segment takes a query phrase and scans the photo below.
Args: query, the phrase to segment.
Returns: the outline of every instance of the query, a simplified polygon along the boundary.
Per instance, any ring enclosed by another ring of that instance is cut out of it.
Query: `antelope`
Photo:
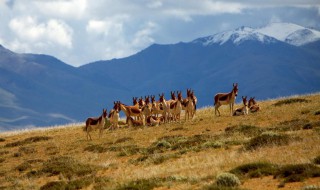
[[[151,116],[152,112],[152,106],[150,102],[149,96],[147,97],[145,97],[145,102],[144,106],[142,101],[139,101],[139,106],[141,106],[141,109],[145,119],[147,120],[148,117]]]
[[[215,115],[217,115],[217,111],[219,113],[219,117],[221,115],[219,109],[219,108],[221,105],[225,105],[229,104],[231,117],[233,115],[234,105],[235,100],[238,93],[238,83],[235,83],[234,82],[232,91],[229,93],[219,93],[215,95],[214,100],[215,111]]]
[[[151,109],[151,113],[155,115],[156,116],[158,116],[158,114],[162,114],[163,112],[163,110],[161,110],[160,105],[160,103],[155,101],[155,96],[151,96],[151,105],[152,103]]]
[[[260,110],[260,106],[256,103],[255,98],[256,97],[252,97],[249,99],[249,103],[248,104],[250,112],[256,112]]]
[[[108,128],[111,129],[119,128],[119,123],[118,125],[119,117],[120,106],[119,102],[114,102],[114,106],[113,108],[110,112],[108,116],[109,120],[110,120],[111,126]]]
[[[130,116],[128,118],[127,116],[126,122],[127,122],[129,127],[137,126],[141,126],[145,124],[144,123],[143,121],[135,120]]]
[[[181,92],[178,92],[178,99],[177,99],[174,101],[170,103],[170,112],[174,120],[177,121],[178,118],[180,122],[180,117],[182,109],[182,96]]]
[[[246,115],[248,115],[248,107],[247,100],[247,96],[243,97],[245,96],[242,96],[243,104],[244,106],[240,108],[238,108],[234,111],[233,116]]]
[[[193,118],[195,110],[194,99],[193,94],[192,96],[191,90],[187,90],[187,100],[186,100],[184,105],[185,107],[185,120],[186,122],[188,116],[188,120],[189,120],[191,116],[191,120]]]
[[[197,98],[194,94],[194,93],[193,89],[192,92],[190,88],[191,93],[190,91],[190,94],[191,98],[192,98],[194,106],[194,111],[193,115],[195,115],[197,102]]]
[[[162,114],[164,117],[164,122],[169,122],[170,118],[170,110],[169,112],[170,107],[170,103],[165,100],[164,94],[163,92],[161,96],[159,93],[159,101],[163,108],[163,112]]]
[[[138,116],[140,117],[142,121],[144,126],[145,126],[144,117],[142,112],[140,108],[139,110],[139,106],[138,104],[134,106],[128,106],[120,102],[119,101],[120,109],[126,114],[127,120],[128,122],[128,118],[132,116]]]
[[[161,117],[152,116],[148,116],[146,122],[147,120],[147,124],[151,126],[159,126],[161,122]]]
[[[99,138],[101,138],[104,129],[105,123],[105,122],[107,114],[107,110],[105,109],[104,108],[100,117],[94,117],[87,118],[86,123],[86,127],[85,125],[84,131],[86,131],[87,135],[87,140],[89,140],[89,136],[91,141],[92,139],[90,133],[90,132],[94,130],[99,129]]]

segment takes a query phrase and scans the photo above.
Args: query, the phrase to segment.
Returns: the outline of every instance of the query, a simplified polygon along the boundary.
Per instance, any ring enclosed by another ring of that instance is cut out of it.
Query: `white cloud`
[[[66,24],[60,20],[51,19],[47,22],[43,23],[38,23],[37,19],[28,15],[27,17],[16,18],[12,19],[9,23],[9,27],[11,31],[15,33],[19,40],[27,42],[35,43],[39,43],[41,42],[49,44],[53,44],[66,47],[68,48],[72,48],[72,38],[73,30]]]
[[[81,19],[85,14],[85,12],[87,8],[87,0],[51,0],[47,1],[35,1],[34,3],[37,8],[41,13],[45,15],[49,15],[57,17],[72,19]]]
[[[155,31],[157,27],[157,25],[156,24],[152,22],[148,22],[144,28],[136,32],[133,40],[132,43],[133,46],[139,48],[139,49],[147,46],[155,42],[154,38],[152,36]]]
[[[147,7],[151,8],[155,8],[153,9],[158,8],[162,7],[163,3],[160,1],[151,1],[153,2],[149,2],[147,5]]]

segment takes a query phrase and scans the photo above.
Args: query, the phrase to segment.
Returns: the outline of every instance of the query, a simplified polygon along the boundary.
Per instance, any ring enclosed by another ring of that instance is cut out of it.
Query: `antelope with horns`
[[[242,96],[243,103],[243,107],[239,108],[238,108],[234,111],[233,116],[248,115],[248,107],[247,96],[243,97],[245,96]]]
[[[104,108],[100,117],[93,117],[87,118],[86,123],[86,127],[85,125],[84,131],[86,131],[87,135],[87,140],[89,140],[89,136],[91,141],[92,139],[90,133],[91,131],[99,129],[99,138],[101,138],[104,128],[107,114],[107,110],[105,109]]]
[[[227,105],[229,104],[230,109],[230,113],[231,117],[233,115],[234,105],[235,100],[238,93],[238,83],[235,83],[234,82],[232,91],[229,93],[219,93],[215,95],[214,100],[215,111],[215,115],[217,115],[217,111],[219,113],[219,117],[221,115],[219,109],[220,106],[223,105]]]

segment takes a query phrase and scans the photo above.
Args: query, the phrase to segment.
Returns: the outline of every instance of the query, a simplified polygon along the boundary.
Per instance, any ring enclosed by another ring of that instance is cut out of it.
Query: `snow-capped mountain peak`
[[[275,41],[275,39],[269,37],[256,31],[255,29],[249,27],[245,27],[243,26],[239,28],[234,30],[218,33],[214,35],[205,37],[203,38],[199,38],[193,41],[193,43],[200,43],[204,45],[205,46],[214,44],[218,44],[220,45],[224,44],[229,41],[230,41],[235,44],[238,45],[245,41],[249,40],[258,41],[262,43],[271,43]]]
[[[241,27],[237,29],[218,33],[214,35],[196,39],[197,40],[191,41],[194,43],[200,43],[206,46],[207,45],[217,44],[221,45],[229,41],[233,42],[234,44],[238,45],[245,41],[250,40],[254,40],[258,41],[262,43],[271,43],[277,40],[293,45],[298,46],[304,45],[315,41],[320,40],[320,31],[319,31],[294,24],[290,23],[271,23],[264,27],[254,29],[249,27]]]
[[[265,35],[273,37],[277,39],[278,40],[288,43],[292,45],[299,46],[307,44],[315,41],[320,40],[320,32],[316,30],[307,28],[302,26],[291,23],[271,23],[264,27],[256,29],[256,31]]]

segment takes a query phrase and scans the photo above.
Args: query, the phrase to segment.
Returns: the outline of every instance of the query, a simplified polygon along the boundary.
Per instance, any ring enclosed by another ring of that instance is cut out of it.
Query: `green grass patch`
[[[320,177],[320,168],[313,164],[299,164],[293,165],[289,164],[291,165],[285,165],[281,167],[280,168],[274,175],[274,178],[282,178],[284,179],[284,183],[291,182],[299,182],[303,181],[308,178],[319,177]]]
[[[294,119],[292,120],[284,121],[279,123],[276,127],[272,128],[273,130],[278,131],[295,131],[303,129],[308,129],[308,127],[311,127],[311,124],[309,120],[299,119]]]
[[[241,185],[241,183],[239,179],[236,175],[231,173],[226,172],[224,173],[218,174],[216,178],[216,182],[217,186],[226,187],[236,187],[240,185]]]
[[[90,145],[83,150],[96,153],[103,153],[108,151],[108,148],[104,147],[100,145]]]
[[[320,165],[320,155],[318,156],[317,157],[313,159],[313,163],[319,165]]]
[[[140,179],[132,181],[129,182],[118,187],[117,190],[151,190],[155,188],[160,186],[161,181],[157,178],[152,178],[150,179]]]
[[[307,100],[302,98],[291,98],[287,99],[281,100],[272,105],[276,106],[280,106],[289,104],[298,103],[307,103],[311,102],[311,100]]]
[[[89,186],[93,183],[95,183],[95,186],[100,185],[102,179],[90,176],[89,177],[85,177],[69,181],[52,181],[47,183],[40,188],[40,189],[45,190],[58,190],[63,189],[68,190],[79,189],[83,189]],[[106,185],[108,184],[104,184],[102,185]]]
[[[20,147],[19,150],[19,152],[21,152],[25,154],[29,154],[36,153],[36,149],[32,147]]]
[[[21,141],[18,141],[6,144],[5,147],[12,147],[21,146],[27,144],[33,143],[41,141],[46,141],[52,139],[52,137],[42,136],[37,136],[33,137],[27,138]]]
[[[21,163],[23,164],[18,165],[15,169],[21,172],[24,171],[29,170],[27,169],[31,169],[31,167],[32,167],[30,163],[26,162]]]
[[[261,134],[263,131],[264,130],[260,128],[255,126],[249,125],[240,125],[238,126],[234,126],[228,127],[225,129],[225,133],[228,135],[233,134],[240,133],[250,137],[253,136],[255,136]]]
[[[130,137],[122,137],[124,138],[117,139],[115,142],[115,144],[119,143],[128,142],[126,141],[131,141],[134,139]]]
[[[46,173],[50,175],[58,175],[60,174],[64,176],[69,179],[73,178],[74,177],[84,176],[89,174],[93,174],[97,169],[97,168],[91,165],[81,163],[74,159],[70,157],[61,156],[63,157],[58,157],[52,158],[44,163],[41,172]]]
[[[180,158],[181,154],[177,153],[172,153],[174,154],[154,154],[142,156],[138,158],[137,159],[132,161],[133,160],[129,161],[134,164],[143,162],[149,164],[155,164],[157,165],[162,163],[170,159],[175,158]]]
[[[274,132],[268,131],[269,132],[265,132],[258,136],[253,138],[247,143],[244,145],[244,149],[247,150],[254,150],[262,147],[269,146],[275,146],[288,145],[290,141],[290,136],[286,134],[279,134]]]
[[[269,163],[270,162],[253,162],[255,163],[250,163],[239,166],[231,170],[230,172],[239,176],[246,178],[257,178],[259,177],[273,175],[277,171],[278,167],[277,165]]]

